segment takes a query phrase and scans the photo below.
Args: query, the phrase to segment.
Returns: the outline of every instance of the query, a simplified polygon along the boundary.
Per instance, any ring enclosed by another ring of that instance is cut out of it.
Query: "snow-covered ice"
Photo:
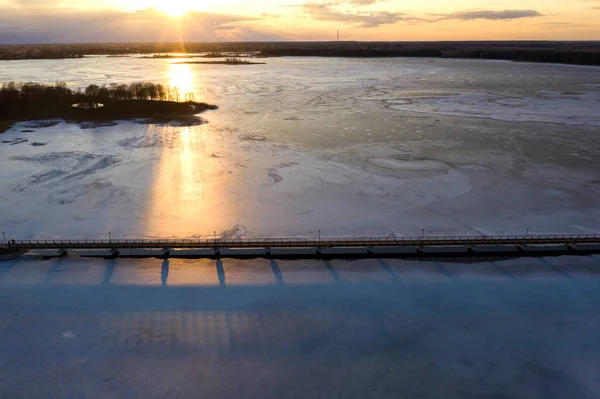
[[[203,114],[206,123],[192,127],[160,126],[131,122],[87,129],[68,123],[20,124],[0,136],[0,223],[11,238],[103,238],[109,235],[120,238],[213,236],[213,232],[228,236],[315,236],[320,229],[323,235],[378,235],[449,234],[494,234],[541,233],[596,233],[600,214],[598,110],[600,69],[559,66],[455,60],[389,60],[271,59],[268,64],[245,70],[201,65],[177,65],[164,60],[94,58],[79,60],[10,62],[0,73],[0,81],[66,81],[71,85],[149,80],[179,85],[182,91],[194,90],[197,99],[217,103],[221,109]]]

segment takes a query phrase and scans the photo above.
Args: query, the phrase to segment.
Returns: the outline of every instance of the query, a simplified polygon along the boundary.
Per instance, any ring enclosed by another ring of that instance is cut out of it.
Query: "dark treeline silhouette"
[[[237,59],[246,58],[253,58],[258,56],[260,54],[257,52],[242,53],[234,52],[208,52],[210,53],[198,54],[187,53],[181,54],[172,54],[168,53],[154,54],[150,56],[143,56],[139,58],[152,59],[171,59],[194,58],[226,58],[228,59],[233,58]],[[116,55],[113,57],[120,57],[122,56]]]
[[[40,59],[60,59],[83,58],[86,53],[80,50],[76,50],[66,44],[65,46],[42,46],[38,47],[26,46],[17,46],[0,48],[0,60]]]
[[[93,55],[124,56],[134,54],[161,54],[158,58],[176,58],[165,54],[178,54],[207,53],[206,58],[213,58],[217,55],[222,56],[229,56],[233,53],[246,54],[261,53],[265,56],[297,55],[302,56],[316,55],[320,56],[375,57],[420,57],[477,58],[522,61],[563,63],[587,65],[600,65],[600,41],[478,41],[456,42],[363,42],[345,41],[339,42],[323,41],[321,42],[238,42],[216,43],[131,43],[40,45],[8,45],[0,46],[0,60],[55,58],[76,58]]]
[[[177,62],[177,64],[198,64],[219,65],[255,65],[266,64],[263,62],[253,62],[241,58],[233,57],[228,57],[223,60],[217,61],[189,61]]]
[[[451,58],[465,58],[476,59],[505,60],[525,62],[554,63],[582,65],[600,65],[600,52],[570,51],[538,50],[516,49],[477,49],[473,50],[464,50],[447,52],[444,55]]]
[[[116,100],[141,100],[164,101],[180,101],[182,94],[177,87],[172,88],[161,84],[156,84],[149,82],[138,82],[127,85],[112,83],[108,86],[89,85],[85,90],[76,92],[75,95],[82,95],[105,100],[109,99]],[[185,101],[194,101],[193,93],[186,93],[184,96]]]
[[[339,49],[335,48],[325,49],[305,49],[291,48],[289,49],[267,49],[262,51],[261,55],[266,57],[289,56],[347,57],[423,57],[446,58],[487,59],[529,62],[572,64],[581,65],[600,65],[600,52],[582,51],[561,51],[541,49],[517,49],[513,48],[499,49],[470,49],[441,51],[433,48],[413,49]]]
[[[0,88],[0,121],[13,121],[49,118],[61,118],[77,120],[107,120],[176,115],[192,115],[207,109],[213,109],[217,107],[204,103],[194,102],[194,97],[191,92],[181,96],[179,89],[148,82],[138,82],[130,84],[119,84],[113,83],[101,86],[93,84],[86,87],[73,90],[67,87],[65,83],[60,82],[53,85],[34,83],[17,83],[12,82],[3,84]]]
[[[127,85],[112,83],[108,86],[91,84],[85,88],[79,88],[75,90],[69,89],[65,83],[60,82],[53,85],[48,85],[37,83],[19,83],[12,82],[3,84],[0,88],[0,116],[9,115],[26,109],[31,106],[44,107],[67,103],[71,105],[75,103],[104,103],[112,101],[127,100],[171,101],[178,102],[182,100],[189,102],[194,100],[194,95],[190,93],[185,94],[183,98],[178,88],[174,88],[149,82],[138,82]]]
[[[281,49],[266,49],[261,51],[261,56],[268,57],[291,56],[306,56],[329,57],[361,57],[365,58],[388,57],[442,57],[443,53],[435,49],[405,49],[401,48],[395,49],[363,49],[359,48],[353,49],[334,48],[322,49],[283,48]]]

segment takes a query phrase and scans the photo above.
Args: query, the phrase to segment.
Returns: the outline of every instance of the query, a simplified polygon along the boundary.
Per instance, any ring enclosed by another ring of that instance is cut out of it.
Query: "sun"
[[[207,12],[224,1],[226,0],[150,0],[152,2],[144,3],[151,7],[164,13],[173,18],[179,18],[192,11]]]
[[[178,18],[195,8],[193,2],[189,0],[166,0],[164,1],[160,1],[155,7],[159,10],[174,18]]]

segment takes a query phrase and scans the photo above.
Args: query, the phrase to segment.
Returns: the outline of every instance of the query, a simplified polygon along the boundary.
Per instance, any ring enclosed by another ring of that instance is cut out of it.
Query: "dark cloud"
[[[245,23],[255,21],[255,17],[198,12],[191,12],[179,19],[173,19],[154,9],[142,10],[132,13],[107,10],[101,11],[83,11],[62,9],[57,11],[47,10],[31,13],[5,9],[0,11],[0,43],[44,43],[67,42],[129,42],[158,41],[173,42],[182,40],[189,41],[246,40],[281,40],[280,36],[248,27]]]
[[[311,1],[298,5],[287,5],[282,7],[294,7],[315,20],[337,22],[365,28],[369,28],[401,22],[437,22],[450,19],[467,20],[485,19],[490,20],[510,20],[524,18],[540,17],[544,15],[534,10],[485,10],[463,11],[447,14],[431,14],[434,18],[426,19],[414,17],[400,12],[374,11],[363,11],[361,7],[367,5],[378,3],[386,0],[326,0],[324,1]],[[355,6],[358,10],[352,10]]]
[[[500,11],[488,10],[479,10],[477,11],[465,11],[448,14],[441,14],[440,16],[444,19],[476,20],[476,19],[499,20],[509,20],[523,18],[540,17],[544,15],[534,10],[504,10]]]
[[[339,22],[365,28],[370,28],[388,24],[394,24],[401,21],[409,19],[403,13],[379,11],[367,12],[369,11],[360,11],[350,12],[337,9],[333,6],[341,4],[342,2],[329,2],[325,3],[319,2],[308,2],[299,6],[301,10],[315,20],[326,21]],[[371,0],[350,0],[343,3],[346,4],[360,5],[371,4],[375,2]]]

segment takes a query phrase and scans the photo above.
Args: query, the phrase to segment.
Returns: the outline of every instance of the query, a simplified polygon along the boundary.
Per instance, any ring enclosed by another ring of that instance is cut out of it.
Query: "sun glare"
[[[157,9],[164,12],[168,15],[174,18],[178,18],[190,11],[194,8],[194,3],[189,0],[165,0],[167,1],[162,1],[156,5]]]
[[[180,96],[184,98],[187,93],[194,93],[194,75],[189,66],[185,64],[178,64],[172,63],[168,72],[169,83],[170,87],[174,89],[177,88]]]

